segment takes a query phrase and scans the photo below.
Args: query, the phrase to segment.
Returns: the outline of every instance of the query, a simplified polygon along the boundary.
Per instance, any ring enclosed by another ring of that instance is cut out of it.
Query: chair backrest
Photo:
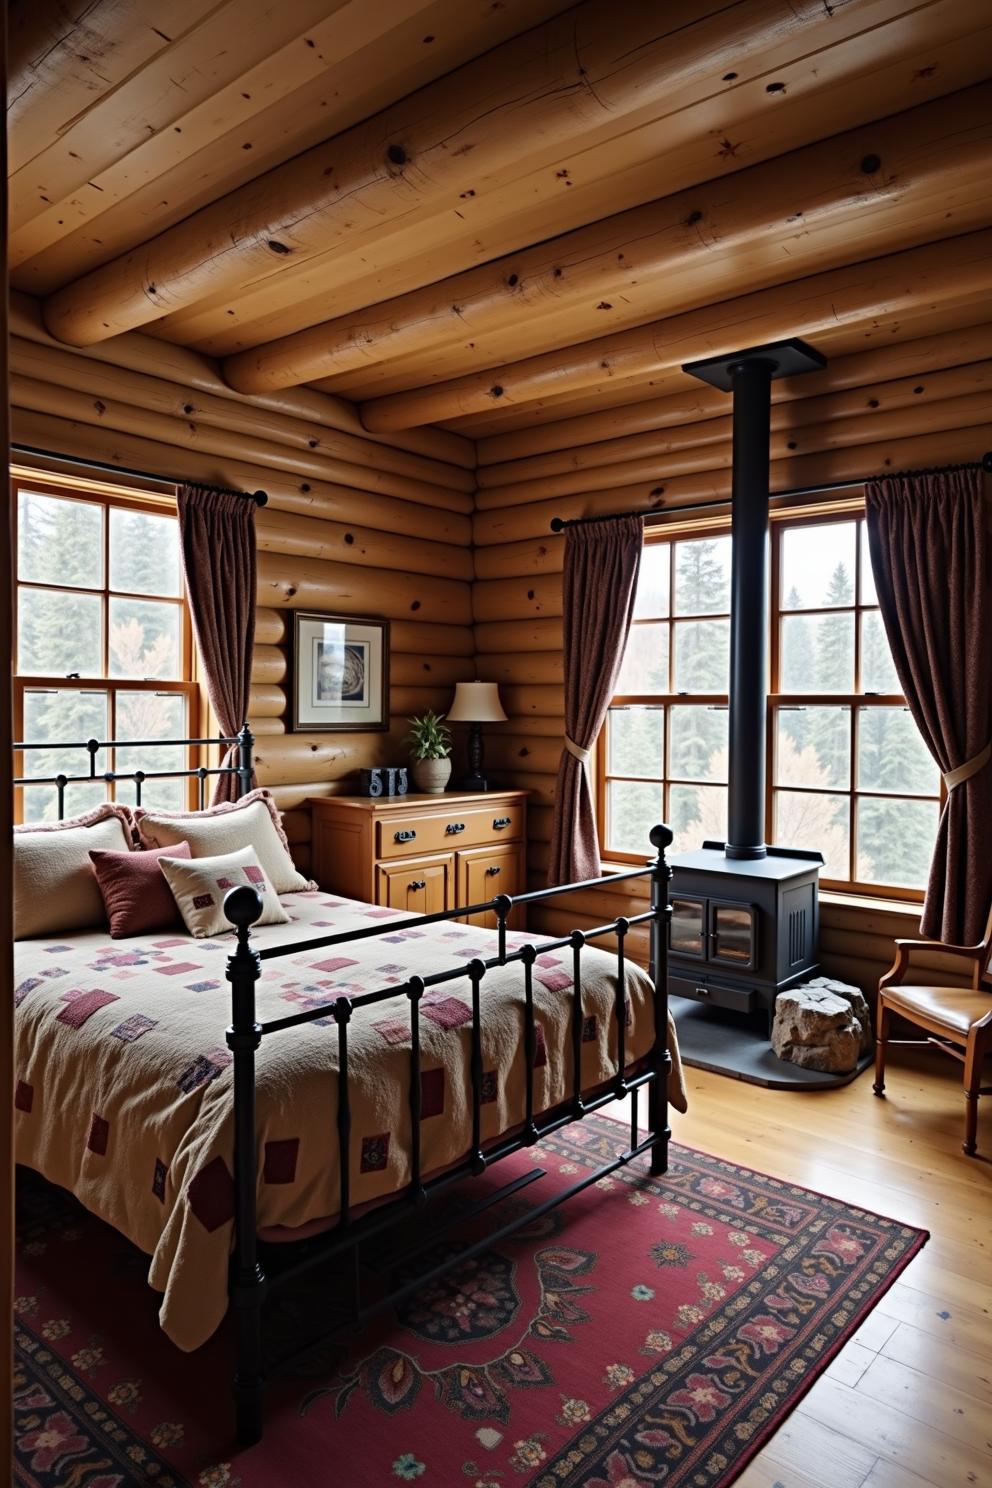
[[[980,944],[983,954],[981,965],[980,984],[992,992],[992,909],[990,909],[983,938]]]

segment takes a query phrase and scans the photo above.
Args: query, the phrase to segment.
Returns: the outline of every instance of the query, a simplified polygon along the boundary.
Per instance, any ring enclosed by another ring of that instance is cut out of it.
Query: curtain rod
[[[915,475],[932,475],[949,473],[953,471],[979,469],[992,474],[992,451],[988,451],[980,460],[900,472],[890,472],[878,477],[867,477],[862,480],[843,480],[773,492],[770,497],[774,500],[786,500],[851,488],[875,479],[889,479]],[[633,517],[643,517],[649,525],[652,518],[659,520],[670,515],[685,513],[696,513],[715,508],[725,508],[731,504],[731,497],[720,500],[656,507],[566,519],[555,517],[550,520],[551,532],[559,533],[570,527]]]
[[[36,447],[13,443],[9,446],[12,454],[23,454],[62,461],[88,469],[94,469],[116,475],[180,486],[185,485],[204,490],[210,490],[241,497],[254,501],[257,506],[264,507],[268,501],[268,494],[263,490],[249,492],[189,478],[175,478],[92,459],[86,459]]]

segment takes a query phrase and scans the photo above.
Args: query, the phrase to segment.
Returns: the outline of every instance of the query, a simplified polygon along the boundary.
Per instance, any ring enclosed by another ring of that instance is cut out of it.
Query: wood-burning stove
[[[702,849],[672,856],[671,911],[669,938],[670,994],[739,1013],[761,1013],[770,1022],[778,992],[818,974],[818,876],[823,860],[819,853],[770,848],[762,859],[728,859],[723,843],[705,842]]]

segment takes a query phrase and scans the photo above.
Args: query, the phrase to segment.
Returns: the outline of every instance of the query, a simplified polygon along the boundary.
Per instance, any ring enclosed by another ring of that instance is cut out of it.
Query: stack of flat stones
[[[861,989],[824,977],[819,977],[780,993],[777,999],[771,1037],[772,1049],[779,1058],[805,1068],[827,1073],[850,1073],[856,1068],[860,1058],[871,1050],[873,1042],[870,1011]]]

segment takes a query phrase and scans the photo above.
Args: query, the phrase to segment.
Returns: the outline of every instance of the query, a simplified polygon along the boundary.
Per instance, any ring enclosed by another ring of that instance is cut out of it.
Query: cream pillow
[[[235,803],[227,803],[196,813],[161,812],[139,809],[134,813],[143,847],[171,846],[186,841],[193,859],[228,854],[246,847],[252,848],[259,864],[277,894],[308,890],[317,887],[295,870],[278,813],[267,791],[257,790]]]
[[[159,859],[159,865],[168,883],[189,932],[198,939],[232,931],[232,926],[224,915],[223,900],[230,889],[245,885],[253,887],[262,898],[263,912],[256,924],[288,923],[289,919],[251,847],[223,855],[190,859],[164,856]]]
[[[64,822],[29,824],[15,828],[13,842],[14,890],[14,931],[16,939],[55,935],[86,928],[108,926],[105,906],[89,855],[94,848],[126,853],[132,848],[130,811],[107,802],[84,815]]]

